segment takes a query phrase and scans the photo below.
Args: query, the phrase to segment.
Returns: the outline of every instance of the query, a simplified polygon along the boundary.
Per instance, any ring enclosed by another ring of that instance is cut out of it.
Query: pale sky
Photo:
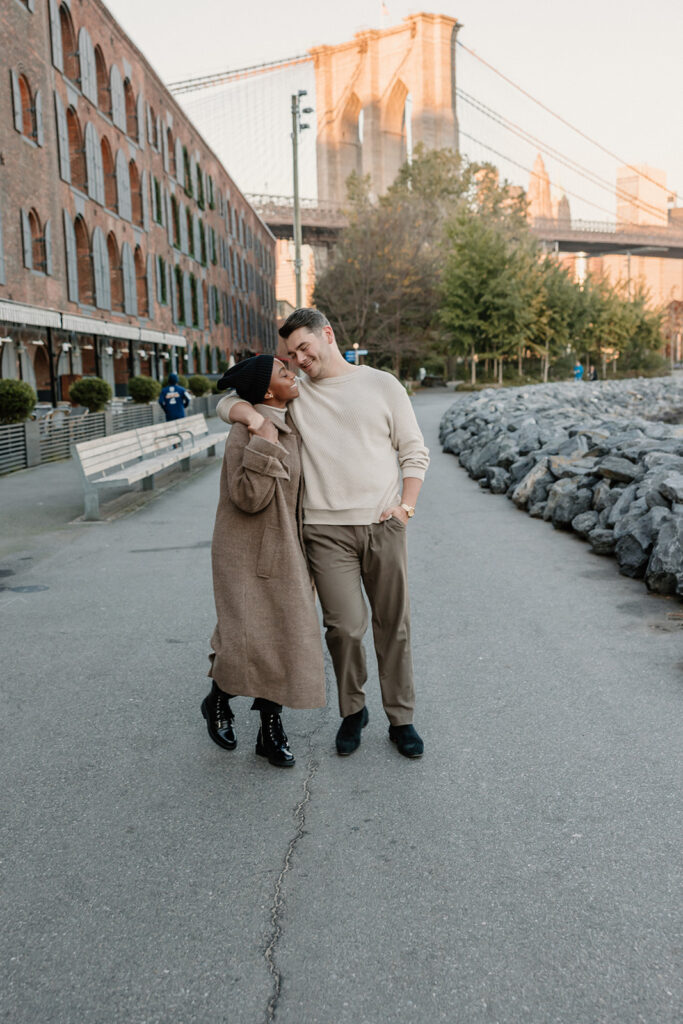
[[[407,14],[426,9],[456,17],[463,25],[458,39],[555,111],[628,163],[646,163],[666,170],[668,187],[683,194],[683,159],[681,101],[683,94],[683,3],[678,0],[575,0],[571,5],[550,0],[446,0],[434,6],[387,0],[389,16],[382,16],[377,0],[348,0],[344,3],[315,0],[252,0],[248,3],[220,3],[210,0],[108,0],[110,9],[165,82],[254,64],[302,53],[313,45],[342,43],[360,29],[396,24]],[[227,121],[223,98],[196,93],[188,105],[207,140],[215,147],[241,186],[253,191],[288,191],[288,95],[297,87],[310,87],[305,70],[265,80],[246,94],[233,89],[230,111],[234,151],[251,149],[262,170],[250,183],[239,178],[248,173],[227,155],[219,127]],[[618,162],[583,141],[503,83],[459,47],[457,73],[460,88],[613,184]],[[564,167],[555,156],[544,157],[553,182],[581,198],[569,197],[574,217],[606,221],[614,213],[615,196]],[[459,115],[462,130],[525,166],[532,166],[537,147],[522,141],[460,100]],[[460,147],[473,158],[494,160],[509,178],[527,187],[526,172],[464,137]],[[312,194],[314,175],[311,159],[304,161],[302,192]],[[308,158],[312,157],[314,132],[306,139]],[[270,126],[274,109],[280,119],[277,131]]]

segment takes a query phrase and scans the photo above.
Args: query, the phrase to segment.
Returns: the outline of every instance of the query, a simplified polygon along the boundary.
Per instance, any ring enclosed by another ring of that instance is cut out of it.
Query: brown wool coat
[[[325,683],[320,628],[302,541],[300,439],[288,420],[285,425],[263,405],[258,410],[273,420],[279,431],[278,444],[252,435],[240,424],[233,425],[226,444],[212,547],[213,586],[218,621],[210,643],[212,647],[210,675],[226,693],[264,698],[291,708],[311,708],[325,706]]]

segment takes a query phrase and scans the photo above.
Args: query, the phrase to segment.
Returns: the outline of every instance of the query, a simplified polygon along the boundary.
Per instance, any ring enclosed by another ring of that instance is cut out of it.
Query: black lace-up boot
[[[261,723],[255,748],[256,754],[267,758],[272,766],[285,768],[292,767],[295,763],[295,759],[288,745],[288,740],[283,728],[280,715],[275,713],[260,711]]]
[[[213,680],[210,694],[202,702],[201,711],[206,722],[209,735],[216,744],[227,750],[235,749],[237,741],[233,727],[234,715],[229,703],[229,696],[221,690]]]

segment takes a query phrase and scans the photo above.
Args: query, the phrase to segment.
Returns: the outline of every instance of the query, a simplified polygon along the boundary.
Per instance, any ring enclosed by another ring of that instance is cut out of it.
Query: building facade
[[[217,372],[223,363],[259,351],[275,352],[275,239],[142,55],[99,0],[4,0],[0,12],[4,64],[0,81],[0,376],[28,380],[46,402],[66,399],[72,379],[85,374],[101,375],[122,396],[129,376],[140,373],[161,378],[172,368],[188,372]]]

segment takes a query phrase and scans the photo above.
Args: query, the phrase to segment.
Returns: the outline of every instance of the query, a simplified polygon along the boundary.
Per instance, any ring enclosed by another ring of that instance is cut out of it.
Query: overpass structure
[[[619,224],[593,221],[565,221],[547,218],[536,218],[530,222],[531,231],[549,251],[584,254],[588,256],[621,255],[626,254],[683,260],[683,226]],[[334,245],[340,232],[348,223],[348,209],[333,201],[302,199],[301,204],[302,238],[304,243],[316,247],[330,247]],[[282,239],[293,239],[293,200],[291,196],[249,195],[248,199],[276,237]]]

